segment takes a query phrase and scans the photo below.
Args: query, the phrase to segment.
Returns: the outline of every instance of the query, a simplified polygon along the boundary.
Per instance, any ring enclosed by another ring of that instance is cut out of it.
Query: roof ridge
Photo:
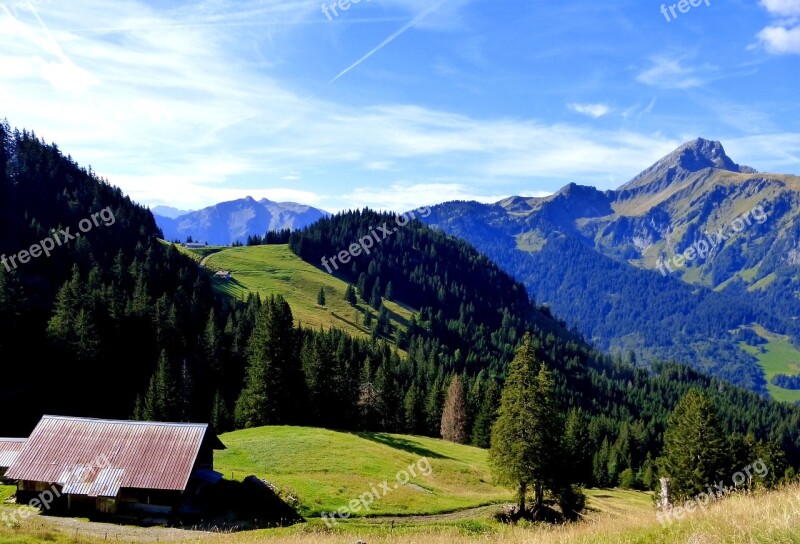
[[[91,418],[71,416],[63,416],[44,414],[41,419],[55,419],[75,421],[80,421],[95,422],[115,424],[130,424],[155,426],[198,427],[208,428],[208,423],[195,423],[173,422],[144,421],[130,420],[119,420],[99,418]]]

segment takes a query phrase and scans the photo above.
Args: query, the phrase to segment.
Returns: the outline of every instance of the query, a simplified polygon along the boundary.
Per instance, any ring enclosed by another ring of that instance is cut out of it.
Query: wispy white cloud
[[[738,162],[749,165],[761,171],[768,171],[774,173],[792,173],[800,176],[800,171],[796,170],[792,172],[791,168],[800,163],[800,134],[794,133],[774,133],[770,134],[729,139],[725,142],[726,152]]]
[[[493,203],[513,195],[494,194],[477,191],[472,187],[457,183],[426,183],[398,182],[388,186],[359,187],[344,197],[349,201],[360,202],[370,207],[380,210],[403,211],[412,209],[427,205],[433,205],[443,202],[458,200],[476,201],[486,203]],[[544,196],[551,193],[543,192]]]
[[[680,59],[663,56],[656,56],[651,59],[651,66],[637,75],[636,80],[647,85],[665,89],[687,89],[704,86],[709,78],[708,73],[717,69],[712,66],[706,65],[701,68],[690,67],[682,65]]]
[[[589,116],[595,119],[602,117],[608,114],[612,109],[608,106],[600,103],[592,104],[571,103],[567,105],[569,109],[577,113]]]

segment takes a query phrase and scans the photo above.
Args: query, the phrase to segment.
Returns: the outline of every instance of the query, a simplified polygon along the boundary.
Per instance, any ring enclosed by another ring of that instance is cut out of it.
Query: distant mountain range
[[[523,282],[538,302],[550,304],[555,314],[567,319],[601,348],[626,352],[634,349],[643,359],[679,360],[760,392],[766,392],[765,376],[755,357],[743,348],[743,340],[756,324],[769,331],[790,336],[796,346],[800,341],[800,300],[798,287],[800,255],[800,176],[763,173],[734,163],[720,143],[699,138],[684,144],[614,192],[570,184],[549,198],[512,197],[490,205],[473,202],[451,202],[435,206],[425,222],[467,240]]]
[[[732,161],[720,143],[700,138],[687,142],[618,189],[606,191],[573,183],[545,198],[510,197],[494,204],[450,202],[435,206],[424,222],[471,243],[523,283],[538,302],[547,305],[599,348],[622,354],[628,360],[634,351],[644,363],[659,360],[681,362],[761,393],[767,393],[767,377],[753,351],[762,341],[753,331],[787,336],[795,345],[800,345],[800,273],[800,176],[761,173]],[[181,210],[153,209],[157,222],[168,240],[188,238],[216,245],[228,245],[271,230],[304,228],[330,213],[295,203],[278,203],[249,197],[169,218]]]
[[[181,210],[177,208],[162,205],[151,208],[151,212],[155,215],[173,219],[189,213],[193,210]]]
[[[163,231],[165,239],[171,241],[177,240],[184,241],[189,237],[196,241],[209,243],[211,245],[230,245],[236,242],[246,243],[248,236],[262,236],[271,230],[300,229],[330,215],[328,212],[309,206],[290,202],[278,203],[266,199],[256,200],[249,196],[242,199],[222,203],[196,211],[180,213],[176,208],[158,207],[152,210],[159,228]]]

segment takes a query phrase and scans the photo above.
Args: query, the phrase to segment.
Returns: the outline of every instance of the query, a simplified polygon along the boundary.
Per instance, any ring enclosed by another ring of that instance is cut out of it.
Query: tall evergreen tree
[[[730,460],[728,455],[725,434],[719,423],[715,408],[706,395],[697,389],[692,389],[682,398],[669,418],[665,429],[663,454],[659,461],[661,474],[671,479],[671,489],[675,498],[679,500],[693,496],[705,490],[707,486],[729,477]]]
[[[370,306],[378,311],[380,309],[382,302],[381,294],[382,295],[380,280],[378,277],[375,282],[372,289],[369,302]]]
[[[592,453],[593,449],[590,444],[588,426],[585,415],[580,409],[572,408],[567,417],[564,438],[565,459],[567,464],[565,470],[574,471],[575,481],[589,485],[592,481]]]
[[[292,411],[299,397],[304,389],[297,382],[297,378],[302,378],[297,357],[294,350],[294,336],[293,319],[290,307],[284,298],[279,295],[270,297],[262,306],[249,345],[249,362],[245,384],[236,406],[236,421],[239,426],[245,428],[270,424],[281,424],[291,422],[293,418]]]
[[[345,294],[344,300],[350,304],[351,306],[355,306],[357,303],[357,298],[356,294],[355,289],[352,284],[348,284]]]
[[[166,353],[162,349],[156,371],[151,378],[145,398],[141,415],[143,420],[154,421],[175,421],[179,419],[178,385],[173,373],[171,365]]]
[[[426,425],[427,426],[426,433],[430,436],[436,436],[440,429],[442,409],[443,409],[444,393],[441,376],[437,376],[429,388],[427,394],[425,401]]]
[[[535,493],[535,507],[540,508],[543,502],[545,488],[552,485],[560,451],[560,443],[563,427],[559,430],[559,417],[556,406],[552,379],[546,368],[536,360],[531,335],[527,332],[509,368],[509,373],[502,394],[498,417],[493,426],[489,456],[490,462],[498,481],[503,484],[516,487],[519,513],[524,513],[528,487],[533,485]]]
[[[210,427],[215,433],[219,434],[231,430],[231,420],[226,403],[220,392],[216,390],[212,406],[211,415],[209,421]]]
[[[324,288],[320,287],[320,289],[317,295],[317,305],[321,306],[325,306],[326,302],[326,296],[324,290]]]
[[[491,441],[491,429],[496,417],[500,402],[500,388],[494,380],[491,380],[487,388],[477,413],[472,431],[471,441],[473,445],[483,448],[489,448]]]
[[[405,432],[412,435],[420,435],[424,428],[424,418],[422,402],[423,400],[420,393],[420,390],[416,383],[412,383],[411,387],[408,388],[403,402],[404,414]]]

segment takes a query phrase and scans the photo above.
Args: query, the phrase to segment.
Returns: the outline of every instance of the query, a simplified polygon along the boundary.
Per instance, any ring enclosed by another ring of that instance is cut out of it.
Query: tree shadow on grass
[[[385,445],[395,449],[398,449],[424,457],[439,459],[452,459],[452,458],[435,452],[426,448],[419,442],[383,433],[360,432],[354,434],[358,437]]]

